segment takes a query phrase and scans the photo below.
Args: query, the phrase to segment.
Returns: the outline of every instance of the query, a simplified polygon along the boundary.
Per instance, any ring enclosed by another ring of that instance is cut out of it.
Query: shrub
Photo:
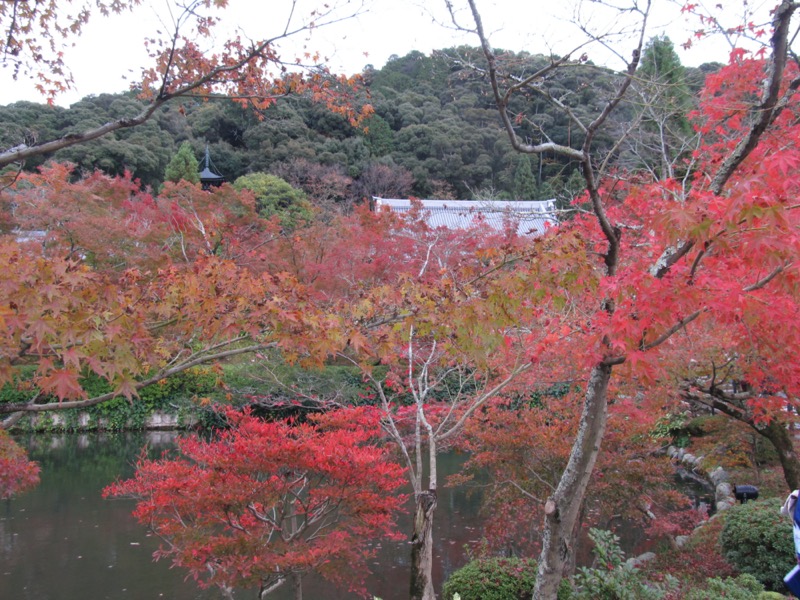
[[[252,396],[269,398],[294,397],[292,390],[296,387],[302,390],[305,395],[322,399],[335,398],[343,404],[351,404],[356,405],[374,403],[365,397],[372,390],[365,385],[360,371],[355,367],[339,365],[326,365],[321,369],[309,369],[296,365],[290,365],[282,362],[278,356],[270,354],[267,359],[269,377],[265,377],[265,365],[259,360],[242,359],[227,363],[223,366],[224,382],[235,398],[240,399]],[[387,369],[383,366],[377,366],[374,371],[381,376]]]
[[[599,568],[580,568],[574,578],[574,586],[569,600],[659,600],[665,597],[668,590],[676,586],[675,578],[667,577],[664,584],[647,582],[645,575],[630,563],[625,562],[625,556],[619,545],[619,537],[608,531],[591,529],[589,536],[596,546],[593,550]]]
[[[781,500],[773,498],[761,501],[753,501],[734,507],[727,512],[725,522],[720,535],[720,540],[724,557],[742,573],[751,574],[769,590],[783,590],[783,576],[796,564],[791,522],[791,518],[780,514]]]
[[[19,403],[28,402],[36,394],[36,390],[32,386],[31,380],[35,372],[36,368],[33,364],[16,367],[12,383],[7,383],[0,388],[0,403]]]
[[[684,415],[675,413],[668,413],[657,420],[650,433],[650,436],[659,443],[670,443],[680,448],[685,448],[689,445],[690,439],[690,434],[686,427],[686,418]]]
[[[139,390],[139,398],[131,400],[120,396],[93,406],[60,411],[58,420],[44,414],[39,415],[33,428],[38,431],[87,429],[99,428],[101,421],[103,428],[112,430],[139,429],[143,427],[147,418],[155,411],[162,410],[182,416],[188,413],[209,412],[201,406],[196,406],[195,399],[219,394],[218,382],[219,376],[212,367],[194,367],[145,387]],[[28,401],[37,391],[32,380],[33,370],[21,371],[13,383],[0,387],[0,402],[17,402]],[[87,396],[91,398],[111,392],[113,388],[106,380],[91,372],[80,378],[80,383]],[[80,420],[81,413],[87,413],[90,418],[88,423]]]
[[[219,377],[211,367],[194,367],[153,384],[143,388],[139,392],[140,400],[157,409],[166,407],[170,401],[177,399],[189,399],[194,397],[211,395],[218,391],[217,381]]]
[[[453,600],[455,594],[459,594],[462,600],[526,600],[530,598],[534,587],[537,566],[533,559],[506,558],[487,558],[473,560],[450,575],[443,587],[443,599]]]
[[[262,218],[269,219],[277,216],[282,227],[292,230],[304,223],[312,221],[314,214],[313,206],[307,199],[305,193],[301,190],[294,188],[287,182],[281,178],[267,173],[258,172],[239,177],[234,181],[233,186],[236,190],[251,190],[256,198],[259,214]]]
[[[735,578],[714,578],[708,579],[704,587],[687,591],[683,597],[686,600],[707,600],[710,598],[724,598],[727,600],[752,600],[760,597],[759,594],[763,593],[764,589],[761,583],[754,577],[748,574],[743,574]]]

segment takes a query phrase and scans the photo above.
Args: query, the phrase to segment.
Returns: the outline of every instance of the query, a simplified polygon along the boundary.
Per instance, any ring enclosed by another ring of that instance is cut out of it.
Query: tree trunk
[[[547,501],[545,507],[545,520],[542,535],[542,548],[539,559],[537,579],[533,595],[533,600],[555,600],[565,569],[570,564],[570,555],[575,551],[572,546],[573,534],[578,521],[585,493],[601,446],[607,419],[607,393],[612,367],[604,363],[600,363],[591,370],[578,431],[567,466],[554,493]]]
[[[790,491],[800,488],[800,463],[794,448],[792,437],[792,430],[787,428],[787,424],[774,418],[767,426],[763,427],[751,424],[758,433],[762,435],[770,441],[776,450],[783,470],[784,478]],[[788,424],[791,429],[792,424]]]
[[[435,489],[422,492],[417,495],[412,538],[411,563],[411,575],[410,596],[411,600],[435,600],[432,579],[433,553],[433,517],[437,502],[437,495]]]
[[[302,583],[302,575],[296,572],[292,574],[293,589],[294,593],[293,600],[303,600]]]

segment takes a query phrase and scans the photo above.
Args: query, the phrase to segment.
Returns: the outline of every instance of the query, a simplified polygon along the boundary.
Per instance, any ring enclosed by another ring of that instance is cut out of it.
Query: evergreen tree
[[[681,63],[671,40],[663,35],[651,39],[645,47],[639,72],[642,78],[655,83],[662,88],[663,104],[673,112],[672,119],[684,133],[691,133],[691,128],[686,115],[691,108],[691,95],[687,82],[687,72]]]
[[[290,231],[303,223],[311,221],[314,215],[313,207],[302,190],[296,189],[283,179],[274,175],[260,172],[250,174],[237,178],[233,184],[234,188],[238,190],[248,189],[256,196],[257,208],[260,216],[269,219],[277,216],[282,226]]]
[[[389,125],[383,118],[376,114],[369,118],[365,135],[369,149],[373,157],[379,157],[387,154],[391,152],[393,148],[393,134]]]
[[[535,199],[540,200],[551,200],[556,198],[556,194],[555,187],[550,181],[545,181],[538,189]],[[557,177],[556,180],[557,183]]]
[[[519,156],[514,176],[513,189],[514,200],[528,200],[535,199],[537,195],[537,188],[536,181],[532,172],[531,162],[530,158],[526,153]]]
[[[165,170],[164,179],[176,183],[182,180],[196,184],[200,182],[199,173],[199,164],[194,154],[191,144],[187,141],[182,143],[178,151],[170,161]]]
[[[694,134],[687,116],[692,107],[692,98],[687,81],[687,75],[670,39],[665,36],[651,38],[645,48],[640,67],[637,73],[642,120],[636,153],[659,179],[674,176],[674,167],[685,150],[687,140]]]

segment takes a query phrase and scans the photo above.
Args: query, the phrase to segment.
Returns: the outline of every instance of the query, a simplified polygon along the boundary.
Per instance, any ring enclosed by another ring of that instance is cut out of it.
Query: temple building
[[[549,228],[558,224],[554,199],[533,201],[510,201],[488,200],[474,201],[425,199],[427,200],[391,199],[373,197],[372,210],[388,210],[398,213],[411,211],[414,203],[419,202],[421,213],[430,227],[434,228],[443,227],[451,229],[465,229],[483,223],[495,230],[500,231],[515,226],[518,235],[532,236],[541,235]]]

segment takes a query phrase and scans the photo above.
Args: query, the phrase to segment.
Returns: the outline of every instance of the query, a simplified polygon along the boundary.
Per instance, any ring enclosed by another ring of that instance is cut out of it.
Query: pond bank
[[[70,411],[32,414],[15,425],[14,430],[35,432],[100,431],[163,430],[184,430],[198,427],[202,421],[202,416],[199,412],[187,407],[180,407],[173,411],[155,410],[136,418],[124,415],[124,420],[109,414],[104,416],[100,414],[87,411],[74,412]]]

